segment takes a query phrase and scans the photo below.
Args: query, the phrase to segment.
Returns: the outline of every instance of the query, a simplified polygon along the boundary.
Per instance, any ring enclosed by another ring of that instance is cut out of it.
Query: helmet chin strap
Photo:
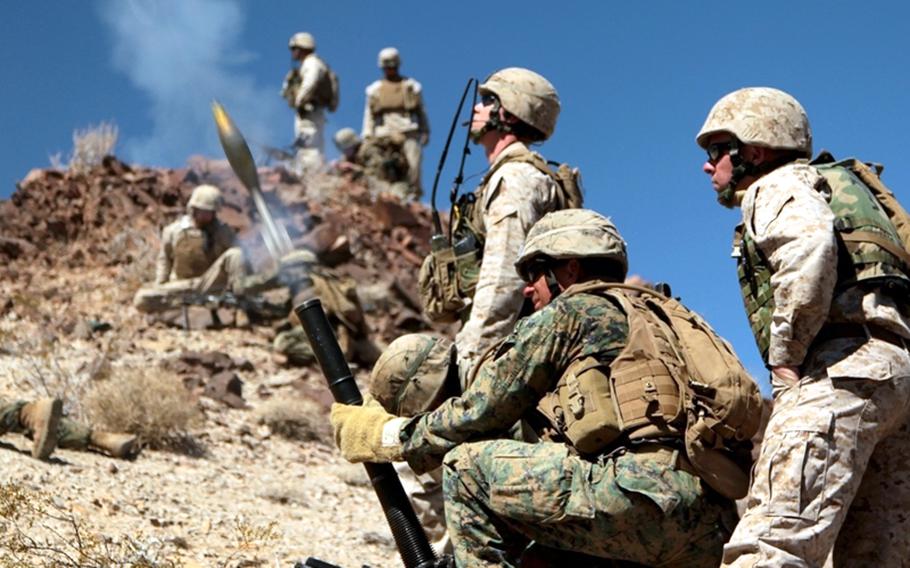
[[[546,280],[550,293],[551,297],[551,301],[557,297],[562,293],[562,290],[557,279],[552,269],[547,269],[545,273]]]
[[[741,155],[739,143],[735,139],[731,141],[731,146],[728,153],[732,166],[733,166],[729,183],[722,189],[718,192],[717,199],[720,204],[728,208],[732,208],[737,205],[736,190],[742,180],[755,172],[755,168],[754,164],[745,161]]]
[[[480,129],[476,131],[472,131],[470,135],[473,142],[478,143],[483,136],[488,132],[495,130],[504,133],[512,132],[511,126],[500,118],[501,102],[497,99],[491,108],[488,119]]]

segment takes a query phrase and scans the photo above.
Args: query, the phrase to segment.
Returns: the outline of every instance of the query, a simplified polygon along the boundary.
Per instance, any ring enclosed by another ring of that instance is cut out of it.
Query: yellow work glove
[[[333,427],[335,441],[344,458],[353,463],[369,462],[376,463],[402,461],[402,449],[398,434],[402,426],[408,419],[395,416],[386,412],[379,404],[365,401],[364,406],[356,406],[332,403],[330,419]]]

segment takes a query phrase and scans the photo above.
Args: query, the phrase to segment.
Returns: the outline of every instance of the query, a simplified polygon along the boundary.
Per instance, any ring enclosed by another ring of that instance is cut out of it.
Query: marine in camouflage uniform
[[[483,146],[490,168],[468,203],[460,208],[460,221],[456,223],[454,240],[472,237],[482,245],[473,296],[465,299],[469,316],[463,311],[459,316],[467,318],[456,338],[463,373],[469,373],[484,352],[511,332],[521,312],[524,301],[522,294],[523,283],[514,270],[513,264],[530,227],[547,213],[564,207],[557,182],[527,160],[532,154],[527,145],[547,140],[553,134],[560,109],[558,94],[551,83],[535,72],[521,68],[505,68],[494,73],[478,87],[482,100],[475,106],[471,131],[472,140]]]
[[[329,72],[327,64],[315,54],[316,44],[312,34],[301,32],[293,35],[288,42],[292,60],[299,62],[299,67],[290,71],[284,82],[281,93],[295,111],[294,131],[296,152],[294,169],[298,175],[316,171],[322,166],[324,158],[324,138],[326,101],[320,99],[324,96],[323,89]]]
[[[475,379],[462,395],[446,399],[435,410],[410,418],[396,417],[374,403],[359,408],[336,404],[331,411],[336,440],[345,458],[354,461],[391,461],[404,458],[419,473],[443,464],[446,514],[457,566],[516,566],[528,542],[610,559],[665,566],[716,566],[727,534],[721,518],[732,512],[732,503],[708,492],[673,440],[652,438],[630,445],[624,438],[595,455],[581,455],[562,439],[542,428],[538,433],[550,442],[529,443],[503,438],[520,419],[535,421],[542,398],[558,389],[558,382],[573,362],[589,356],[607,364],[625,347],[629,330],[628,318],[617,303],[602,294],[585,292],[581,284],[602,281],[621,282],[626,272],[625,244],[610,221],[592,211],[570,210],[548,214],[530,232],[517,266],[529,282],[524,291],[538,311],[519,322],[514,331],[480,367]]]
[[[252,294],[287,285],[292,296],[291,306],[295,306],[314,297],[320,299],[344,354],[349,361],[355,361],[365,366],[371,366],[380,354],[380,348],[369,338],[369,330],[362,307],[356,293],[356,285],[351,279],[342,277],[330,269],[319,266],[317,256],[310,251],[303,249],[291,253],[282,258],[277,269],[269,273],[258,274],[243,279],[240,283],[244,294]],[[307,338],[292,311],[288,326],[277,334],[273,342],[273,349],[286,358],[286,362],[291,365],[309,365],[315,361],[315,356]]]
[[[408,170],[408,162],[403,152],[404,136],[399,134],[379,138],[373,137],[362,141],[352,128],[342,128],[334,135],[334,142],[342,157],[332,163],[332,171],[338,174],[347,176],[353,180],[365,181],[369,186],[395,195],[404,200],[409,199]]]
[[[83,451],[90,449],[99,451],[116,458],[130,458],[135,456],[139,450],[136,437],[132,435],[99,431],[62,416],[62,402],[58,399],[41,399],[33,402],[21,401],[10,402],[0,399],[0,435],[10,432],[17,432],[25,434],[33,440],[32,456],[42,460],[48,458],[56,447]]]
[[[156,312],[175,308],[176,299],[188,292],[215,294],[232,290],[237,282],[245,275],[247,270],[242,250],[235,243],[235,232],[216,217],[222,203],[221,191],[210,185],[200,185],[195,188],[187,205],[188,213],[164,228],[157,260],[155,282],[140,289],[134,297],[134,306],[142,312]]]
[[[727,95],[714,105],[696,139],[710,156],[704,167],[725,206],[742,205],[742,220],[734,247],[747,312],[762,355],[771,373],[774,404],[741,521],[724,551],[725,566],[821,566],[833,551],[834,566],[901,566],[910,555],[910,469],[906,466],[910,438],[910,356],[906,350],[910,333],[906,301],[906,266],[887,249],[899,244],[892,225],[873,198],[836,198],[831,185],[841,183],[805,161],[812,153],[809,122],[801,105],[789,94],[770,88],[745,88]],[[858,223],[870,224],[879,242],[852,242],[845,234]]]
[[[363,117],[362,138],[369,144],[372,140],[396,136],[402,138],[401,148],[407,161],[407,199],[419,200],[422,194],[421,175],[422,147],[429,142],[430,128],[424,105],[421,84],[413,78],[401,76],[399,71],[401,60],[398,50],[392,46],[381,50],[378,56],[378,64],[384,75],[382,79],[373,82],[366,89],[366,103]],[[383,144],[377,144],[377,148],[382,148]]]

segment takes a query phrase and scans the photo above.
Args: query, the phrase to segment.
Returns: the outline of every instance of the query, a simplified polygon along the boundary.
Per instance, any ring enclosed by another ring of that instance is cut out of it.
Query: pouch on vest
[[[211,265],[215,259],[211,257],[209,239],[203,230],[195,228],[191,228],[180,231],[173,246],[173,275],[178,279],[194,278],[202,275]]]
[[[463,312],[468,304],[467,299],[472,297],[478,279],[480,263],[478,249],[469,243],[464,245],[464,250],[445,245],[439,248],[434,242],[433,251],[425,258],[418,277],[418,290],[425,314],[433,321],[446,322],[453,322],[464,316]]]
[[[740,498],[747,493],[749,481],[751,438],[757,431],[761,422],[762,400],[758,386],[741,364],[730,346],[700,317],[677,301],[651,289],[622,284],[597,282],[578,287],[577,292],[605,290],[613,297],[626,302],[624,309],[647,315],[641,320],[659,331],[649,334],[654,338],[664,337],[675,350],[676,358],[667,355],[657,356],[657,351],[629,357],[625,364],[620,359],[636,353],[635,344],[647,347],[648,342],[635,337],[635,328],[642,325],[630,317],[630,343],[610,365],[614,384],[635,382],[617,380],[616,374],[641,377],[636,388],[630,390],[630,394],[619,395],[620,387],[614,387],[617,401],[622,397],[636,402],[641,408],[641,390],[659,401],[653,407],[667,409],[660,412],[666,417],[639,428],[638,437],[653,435],[655,425],[673,425],[677,419],[672,418],[673,392],[665,392],[660,400],[661,385],[670,385],[659,378],[664,370],[669,371],[681,391],[680,402],[684,407],[685,421],[685,443],[687,456],[702,479],[721,494],[729,498]],[[635,366],[651,365],[655,379],[653,388],[648,386],[648,374]],[[621,289],[632,290],[646,298],[640,300],[620,293]],[[626,430],[629,426],[626,418],[621,418],[621,427]],[[633,407],[626,415],[642,414]],[[634,430],[629,438],[636,437]]]
[[[673,346],[672,332],[644,303],[617,292],[608,292],[609,297],[618,304],[628,318],[629,332],[626,345],[609,364],[591,356],[575,360],[567,367],[553,391],[543,396],[536,410],[545,420],[543,436],[564,440],[584,455],[595,455],[610,450],[622,435],[630,440],[672,437],[680,438],[685,420],[684,391],[679,359]],[[603,290],[602,282],[592,286],[579,286],[569,293]]]

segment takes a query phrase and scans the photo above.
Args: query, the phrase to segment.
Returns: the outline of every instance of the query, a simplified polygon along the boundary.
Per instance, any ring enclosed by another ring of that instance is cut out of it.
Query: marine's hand
[[[402,460],[401,451],[401,443],[398,435],[402,426],[408,420],[387,413],[379,404],[366,404],[362,406],[355,406],[333,403],[331,410],[331,422],[333,427],[335,441],[345,459],[353,463],[367,462],[378,463]]]
[[[799,382],[800,378],[799,368],[795,366],[775,366],[771,368],[771,373],[786,384],[793,385]]]

